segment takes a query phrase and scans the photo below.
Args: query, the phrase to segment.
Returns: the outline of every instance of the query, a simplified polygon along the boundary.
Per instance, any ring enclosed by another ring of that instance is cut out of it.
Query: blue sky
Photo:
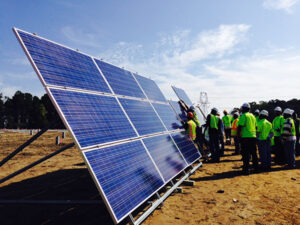
[[[202,1],[198,0],[184,1],[174,0],[152,1],[125,0],[121,1],[80,1],[46,0],[42,1],[22,0],[0,0],[0,92],[10,97],[17,89],[40,96],[45,93],[43,88],[24,54],[11,29],[13,27],[36,33],[41,36],[105,60],[156,80],[167,97],[176,99],[169,85],[184,88],[195,103],[198,99],[201,91],[207,91],[211,106],[229,109],[248,101],[300,98],[299,88],[300,78],[300,0],[230,0],[222,1],[218,0]]]

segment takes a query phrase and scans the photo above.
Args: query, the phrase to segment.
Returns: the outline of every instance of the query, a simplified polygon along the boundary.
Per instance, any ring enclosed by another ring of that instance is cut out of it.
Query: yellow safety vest
[[[187,122],[188,126],[187,131],[189,135],[189,137],[193,140],[197,139],[196,138],[196,123],[192,120],[190,120]]]
[[[238,127],[238,123],[239,119],[237,119],[239,118],[235,119],[232,125],[231,132],[231,136],[237,136]]]

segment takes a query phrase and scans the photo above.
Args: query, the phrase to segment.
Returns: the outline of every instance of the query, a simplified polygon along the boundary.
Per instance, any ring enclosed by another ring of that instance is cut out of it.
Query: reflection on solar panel
[[[186,113],[185,114],[184,110],[182,110],[178,102],[170,100],[169,102],[172,107],[175,111],[182,121],[186,121],[187,120]]]
[[[164,96],[159,88],[156,83],[152,80],[142,76],[135,74],[134,75],[144,91],[147,96],[150,100],[160,101],[162,102],[166,102],[166,100]]]
[[[174,130],[180,128],[182,128],[182,125],[177,117],[175,113],[170,106],[170,105],[161,104],[157,103],[152,103],[152,104],[168,130]]]
[[[174,140],[184,157],[188,163],[189,164],[193,163],[193,162],[201,157],[200,153],[199,152],[196,148],[193,143],[187,136],[184,132],[179,132],[181,133],[176,133],[172,134],[172,136]]]
[[[91,167],[95,177],[107,198],[115,217],[119,221],[141,203],[151,196],[156,191],[161,187],[164,183],[141,142],[141,140],[99,149],[83,152],[86,158]]]
[[[143,139],[144,142],[151,155],[163,176],[166,182],[172,178],[177,174],[184,168],[186,167],[186,164],[171,138],[167,133],[166,135],[162,135]]]
[[[193,105],[192,104],[192,103],[190,99],[185,92],[185,91],[179,88],[177,88],[173,86],[172,87],[173,89],[176,94],[180,100],[182,100],[189,106]]]
[[[27,33],[20,31],[18,32],[24,43],[31,57],[34,61],[42,76],[47,85],[52,85],[77,88],[102,92],[111,93],[108,87],[93,61],[90,57],[78,52],[69,49],[45,40]]]
[[[140,135],[145,135],[158,132],[166,131],[166,130],[153,109],[149,102],[127,99],[119,99],[119,100],[129,117],[132,122]]]
[[[136,134],[118,103],[114,97],[104,96],[84,93],[54,89],[50,89],[51,92],[57,103],[64,115],[78,142],[82,148],[128,138],[136,137]]]
[[[120,68],[104,62],[103,62],[96,59],[95,60],[98,66],[106,78],[108,82],[112,88],[115,94],[142,98],[146,98],[133,76],[130,72]]]

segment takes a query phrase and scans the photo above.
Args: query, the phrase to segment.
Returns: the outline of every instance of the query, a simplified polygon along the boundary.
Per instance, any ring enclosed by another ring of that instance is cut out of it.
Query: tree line
[[[12,97],[4,97],[0,92],[0,128],[15,129],[39,129],[44,127],[50,124],[50,129],[64,129],[64,126],[60,119],[58,114],[55,109],[47,94],[45,94],[40,98],[29,93],[24,93],[20,91],[16,91]],[[290,108],[296,111],[299,116],[300,110],[300,100],[294,99],[288,101],[278,100],[271,100],[267,102],[263,101],[259,102],[260,103],[252,102],[250,104],[253,112],[257,109],[261,110],[265,109],[269,112],[269,116],[270,122],[275,117],[274,112],[274,108],[279,105],[283,110],[286,108]]]
[[[59,116],[49,98],[47,94],[45,94],[40,98],[29,93],[24,93],[20,91],[16,91],[12,97],[3,97],[3,94],[0,93],[0,128],[15,129],[39,129],[51,124],[50,129],[63,129],[64,126],[59,117]]]

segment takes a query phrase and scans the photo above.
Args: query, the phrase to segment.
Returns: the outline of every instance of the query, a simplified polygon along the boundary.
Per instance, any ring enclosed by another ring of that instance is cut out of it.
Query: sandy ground
[[[300,157],[297,158],[297,169],[287,170],[279,166],[274,166],[271,172],[258,173],[247,176],[241,176],[239,171],[242,164],[240,160],[241,156],[232,156],[232,151],[230,146],[219,164],[205,164],[190,178],[196,182],[194,187],[183,186],[184,194],[173,194],[164,202],[164,206],[148,217],[144,224],[235,224],[300,224]],[[0,185],[0,199],[53,200],[57,199],[86,200],[100,200],[98,192],[92,180],[89,175],[78,150],[74,147]],[[5,225],[12,224],[113,224],[111,219],[104,205],[50,205],[0,204],[0,223]],[[62,139],[62,146],[55,146],[55,137],[62,133],[47,132],[13,159],[0,168],[0,179],[67,144],[72,142],[71,138]],[[9,133],[0,134],[0,160],[6,156],[31,136],[27,133]],[[218,193],[221,189],[224,193]]]

